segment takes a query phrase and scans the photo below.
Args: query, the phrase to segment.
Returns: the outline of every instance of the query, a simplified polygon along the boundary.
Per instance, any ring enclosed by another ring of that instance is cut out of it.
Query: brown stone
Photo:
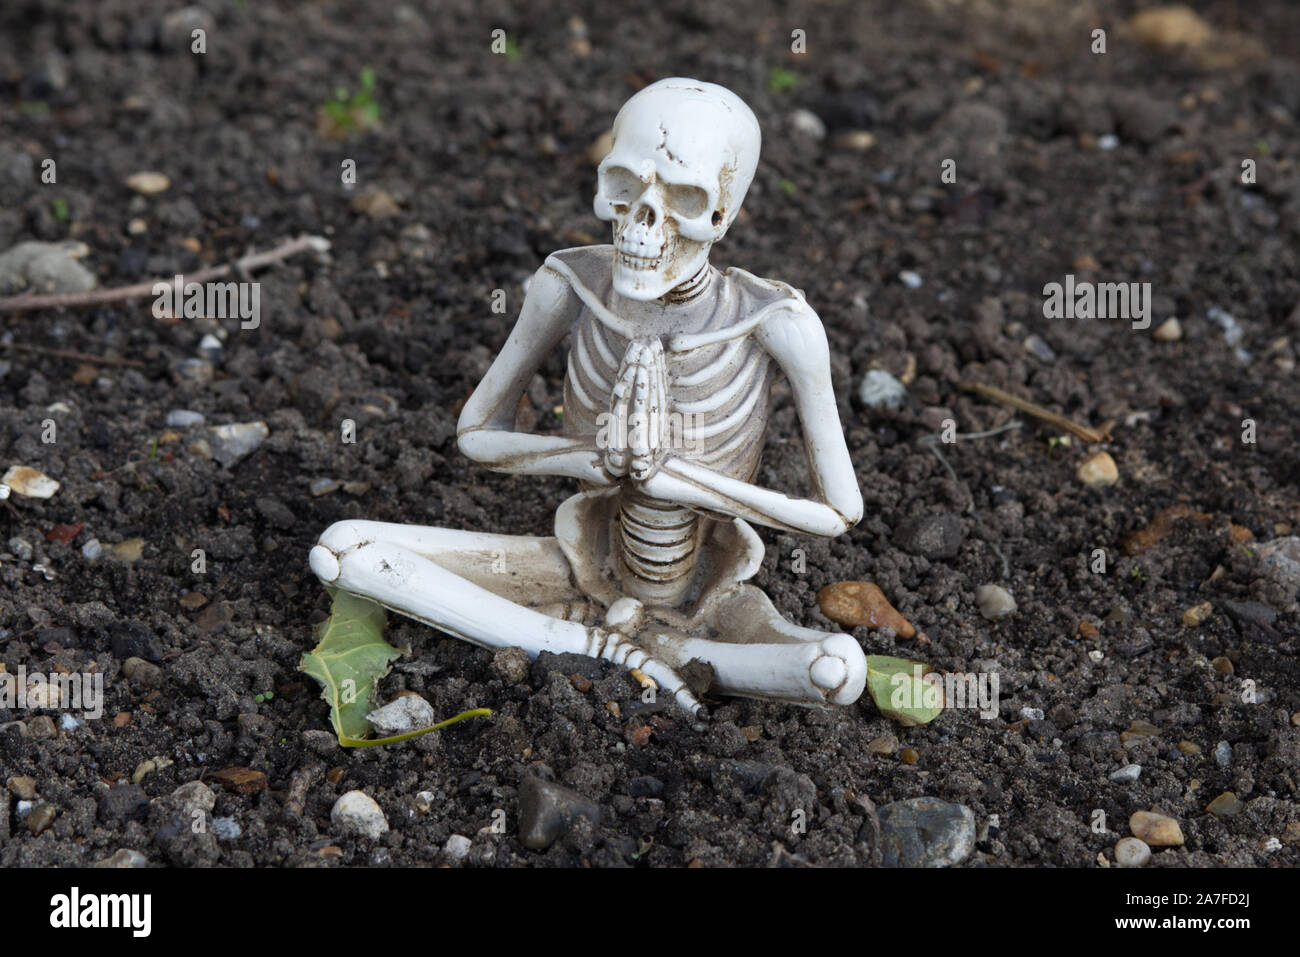
[[[852,627],[889,628],[902,638],[911,638],[916,634],[915,629],[888,601],[879,587],[871,582],[849,581],[828,585],[819,591],[817,598],[822,613],[838,624]]]
[[[267,787],[267,779],[264,772],[241,766],[234,766],[216,772],[209,776],[210,780],[217,782],[233,793],[248,794],[259,792]]]
[[[1185,842],[1179,822],[1175,819],[1159,813],[1146,811],[1137,811],[1130,818],[1130,828],[1134,835],[1152,847],[1169,846],[1180,846]]]
[[[1172,532],[1176,521],[1182,518],[1193,518],[1203,523],[1210,523],[1214,517],[1208,513],[1196,512],[1185,505],[1179,504],[1164,509],[1157,513],[1148,525],[1131,533],[1122,540],[1121,545],[1124,554],[1131,557],[1143,553],[1158,544]]]

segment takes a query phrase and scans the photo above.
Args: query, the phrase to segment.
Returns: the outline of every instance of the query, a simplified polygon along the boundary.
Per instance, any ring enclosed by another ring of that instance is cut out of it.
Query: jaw
[[[658,257],[634,257],[622,252],[615,246],[612,270],[614,290],[622,297],[638,301],[652,301],[662,297],[681,284],[694,278],[707,262],[710,245],[679,238],[668,242],[664,251]]]

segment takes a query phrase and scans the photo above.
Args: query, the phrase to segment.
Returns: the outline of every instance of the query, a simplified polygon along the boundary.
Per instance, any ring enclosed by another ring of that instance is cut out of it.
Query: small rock
[[[196,780],[181,785],[172,792],[172,798],[192,817],[196,811],[207,815],[215,808],[216,800],[216,795],[205,783]]]
[[[519,684],[527,680],[531,670],[532,661],[526,652],[518,648],[509,647],[496,650],[493,654],[492,663],[492,668],[508,686]]]
[[[20,799],[30,801],[35,800],[37,792],[34,779],[28,776],[12,776],[6,780],[6,786],[10,792]]]
[[[267,775],[261,771],[242,766],[232,766],[210,774],[209,779],[223,786],[229,791],[239,794],[250,794],[259,792],[267,787]]]
[[[1178,820],[1155,812],[1138,811],[1131,816],[1129,824],[1134,835],[1151,847],[1172,846],[1180,846],[1185,842]]]
[[[65,712],[60,717],[60,728],[66,732],[75,730],[83,726],[84,722],[71,714]]]
[[[86,245],[77,241],[52,242],[29,241],[18,244],[0,255],[0,295],[14,294],[26,291],[41,294],[85,292],[97,286],[96,276],[77,261],[90,251]]]
[[[1214,33],[1213,28],[1187,5],[1175,4],[1145,9],[1133,16],[1128,24],[1136,40],[1143,45],[1165,49],[1183,46],[1190,48],[1198,48],[1209,42]]]
[[[532,850],[545,850],[572,827],[579,817],[587,817],[593,826],[599,824],[600,808],[596,803],[569,789],[533,776],[527,776],[519,787],[519,830],[521,842]]]
[[[1129,728],[1121,733],[1121,743],[1126,746],[1131,742],[1161,736],[1161,729],[1141,719],[1135,719],[1131,723]]]
[[[98,816],[101,823],[112,824],[133,820],[143,820],[149,808],[150,800],[143,790],[134,785],[116,785],[103,792],[99,799]]]
[[[169,427],[185,428],[205,424],[205,416],[201,413],[183,409],[174,409],[167,414],[166,423]]]
[[[1118,136],[1112,133],[1107,133],[1097,137],[1097,148],[1103,151],[1113,151],[1118,148],[1120,144],[1120,140]]]
[[[162,677],[162,669],[158,666],[139,657],[130,657],[122,664],[122,674],[134,685],[141,688],[155,687],[161,683]]]
[[[821,611],[826,617],[839,624],[852,627],[889,628],[902,638],[912,638],[915,634],[915,629],[888,601],[879,587],[873,583],[859,581],[837,582],[818,591],[817,600]]]
[[[366,216],[371,219],[378,220],[384,219],[399,215],[401,211],[395,199],[386,191],[379,189],[371,189],[356,195],[350,202],[351,209]]]
[[[381,737],[399,735],[429,727],[436,723],[436,716],[432,705],[417,694],[406,694],[383,706],[369,713],[366,718]]]
[[[1025,706],[1020,711],[1020,715],[1023,720],[1030,721],[1041,721],[1045,720],[1045,714],[1043,709]]]
[[[825,123],[816,114],[809,110],[801,108],[791,112],[787,117],[787,121],[792,131],[799,134],[815,140],[823,140],[827,134]]]
[[[471,838],[458,834],[453,834],[446,841],[443,850],[448,859],[453,862],[459,862],[468,856],[472,845]]]
[[[1232,348],[1240,345],[1244,333],[1237,319],[1232,314],[1217,306],[1212,306],[1207,309],[1206,317],[1220,327],[1223,331],[1225,343]]]
[[[215,426],[208,430],[208,442],[212,452],[212,458],[225,468],[230,468],[260,447],[269,435],[269,429],[265,422],[254,422]]]
[[[0,481],[13,493],[27,498],[40,499],[49,499],[59,490],[60,483],[36,469],[26,466],[11,466]]]
[[[1235,668],[1231,660],[1225,656],[1218,656],[1211,660],[1210,664],[1212,668],[1216,673],[1230,675],[1234,673]]]
[[[114,559],[127,564],[132,564],[141,559],[144,542],[142,538],[133,538],[111,546],[110,550]]]
[[[970,808],[931,797],[919,797],[886,805],[877,811],[881,830],[882,864],[886,867],[943,867],[958,864],[968,856],[974,847],[976,839],[975,817]]]
[[[870,369],[864,376],[859,389],[859,397],[863,404],[870,408],[877,409],[881,408],[898,409],[905,403],[908,393],[904,384],[888,372],[880,369]]]
[[[96,538],[92,538],[83,544],[81,551],[82,555],[89,561],[94,561],[102,556],[104,549],[100,542]]]
[[[1152,331],[1152,337],[1158,341],[1165,342],[1175,342],[1181,340],[1183,333],[1180,321],[1175,317],[1169,317]]]
[[[109,857],[97,862],[93,867],[97,868],[120,869],[128,869],[143,868],[148,866],[147,858],[137,850],[122,848]]]
[[[389,826],[381,808],[370,796],[359,790],[352,790],[339,797],[331,811],[331,823],[345,833],[353,833],[373,840],[377,839],[389,830]]]
[[[894,544],[911,554],[929,559],[950,558],[957,556],[964,538],[964,532],[959,517],[951,513],[936,513],[922,516],[909,520],[899,527],[894,536]]]
[[[866,746],[868,751],[874,754],[885,756],[894,754],[899,748],[899,739],[894,735],[888,734],[872,739]]]
[[[43,804],[34,808],[27,817],[26,822],[27,829],[32,836],[39,836],[51,827],[58,813],[56,808],[47,804]]]
[[[1122,868],[1140,868],[1146,865],[1152,857],[1150,847],[1137,837],[1126,837],[1119,840],[1115,846],[1114,851],[1117,865]]]
[[[126,184],[132,190],[142,195],[157,195],[170,189],[171,181],[165,174],[154,171],[141,171],[127,177]]]
[[[321,497],[332,493],[336,491],[341,487],[341,483],[337,480],[329,478],[318,478],[311,481],[309,488],[310,494],[314,497]]]
[[[213,817],[210,822],[212,831],[218,841],[235,841],[242,835],[242,828],[233,816]]]
[[[1202,750],[1198,744],[1185,740],[1178,742],[1177,748],[1181,753],[1189,755],[1195,755],[1200,754]]]
[[[914,271],[908,270],[903,270],[898,275],[899,280],[909,289],[915,289],[920,288],[923,284],[923,280],[921,276]]]
[[[1230,767],[1232,763],[1232,748],[1226,740],[1221,740],[1216,745],[1213,754],[1216,763],[1222,768],[1226,769]]]
[[[1213,610],[1213,606],[1211,602],[1205,602],[1188,608],[1183,614],[1182,619],[1183,626],[1194,627],[1199,625],[1209,618]]]
[[[34,548],[32,544],[20,538],[11,537],[6,544],[11,554],[21,562],[30,562],[34,556]]]
[[[1110,781],[1118,783],[1131,783],[1137,781],[1140,776],[1142,769],[1142,765],[1133,763],[1126,765],[1115,771],[1109,777]]]
[[[988,620],[996,620],[1014,614],[1017,609],[1017,605],[1011,593],[1001,586],[993,584],[986,584],[978,587],[975,592],[975,598],[981,615]]]
[[[1024,347],[1026,351],[1045,362],[1054,362],[1057,357],[1055,353],[1047,343],[1039,335],[1031,335],[1024,341]]]
[[[1240,800],[1232,791],[1226,791],[1219,795],[1208,804],[1206,809],[1208,813],[1216,817],[1234,817],[1240,814],[1244,808],[1244,804]]]
[[[1110,454],[1106,452],[1099,452],[1085,460],[1078,468],[1077,477],[1083,484],[1090,486],[1108,486],[1114,484],[1118,481],[1119,475],[1116,463]]]

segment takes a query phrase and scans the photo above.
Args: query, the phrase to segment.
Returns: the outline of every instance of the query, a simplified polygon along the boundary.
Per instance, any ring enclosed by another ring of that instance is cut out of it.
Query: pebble
[[[93,538],[83,544],[81,551],[82,555],[88,560],[93,562],[102,556],[104,550],[102,545],[97,539]]]
[[[84,292],[94,288],[97,283],[96,276],[77,261],[90,251],[85,244],[77,241],[53,242],[28,241],[20,243],[0,255],[0,296],[27,291],[43,294]]]
[[[1139,811],[1132,815],[1129,822],[1130,828],[1134,835],[1152,847],[1167,846],[1180,846],[1185,842],[1179,822],[1173,818],[1155,812]]]
[[[1041,721],[1045,720],[1045,713],[1043,709],[1026,706],[1020,710],[1021,718],[1028,721]]]
[[[511,647],[499,649],[493,653],[492,664],[493,669],[507,685],[515,685],[524,682],[529,676],[531,669],[531,660],[527,653],[521,649]]]
[[[27,829],[32,836],[39,836],[51,827],[58,813],[52,805],[42,804],[31,811],[26,820]]]
[[[406,694],[383,706],[369,713],[366,718],[379,735],[385,737],[407,733],[429,727],[437,722],[433,706],[418,694]]]
[[[1106,452],[1099,452],[1085,460],[1078,468],[1077,477],[1083,484],[1090,486],[1107,486],[1117,483],[1119,475],[1117,466],[1111,455]]]
[[[459,862],[469,855],[472,844],[470,837],[458,834],[453,834],[447,840],[444,846],[444,854],[453,862]]]
[[[1230,768],[1232,761],[1232,748],[1226,740],[1221,740],[1216,745],[1213,753],[1216,763],[1221,767],[1225,769]]]
[[[988,620],[996,620],[1006,617],[1015,613],[1017,609],[1016,601],[1009,591],[999,585],[991,584],[978,586],[975,592],[975,598],[981,615]]]
[[[1108,133],[1100,136],[1097,140],[1097,148],[1103,151],[1112,151],[1118,148],[1120,144],[1119,137],[1114,134]]]
[[[13,493],[24,497],[36,499],[49,499],[59,490],[60,483],[36,469],[26,466],[17,465],[9,468],[0,481],[5,486]]]
[[[1239,346],[1244,334],[1242,329],[1236,318],[1230,313],[1217,306],[1212,306],[1207,309],[1206,317],[1220,327],[1223,331],[1225,343],[1231,347]]]
[[[65,731],[74,731],[85,723],[71,714],[65,712],[60,717],[60,728]]]
[[[186,428],[204,424],[205,416],[201,413],[184,409],[176,409],[168,412],[166,422],[169,427]]]
[[[133,538],[111,546],[110,547],[113,557],[117,560],[129,564],[139,561],[142,555],[144,541],[139,538]]]
[[[827,128],[821,118],[811,111],[801,108],[790,113],[786,119],[792,131],[815,140],[823,140],[827,134]]]
[[[534,776],[527,776],[519,787],[519,835],[524,846],[537,851],[545,850],[567,831],[579,817],[586,817],[596,826],[600,820],[600,809],[597,804],[578,793],[555,783],[544,781]]]
[[[216,800],[216,795],[205,783],[196,780],[181,785],[174,790],[171,796],[185,811],[192,820],[197,812],[205,816],[215,808]]]
[[[379,220],[393,217],[399,215],[401,211],[399,205],[390,193],[381,189],[371,189],[356,195],[349,204],[352,211],[360,213],[373,220]]]
[[[1045,362],[1054,362],[1057,358],[1056,354],[1046,342],[1039,335],[1031,335],[1024,342],[1024,347],[1026,351]]]
[[[198,358],[184,358],[172,364],[172,371],[179,381],[200,385],[208,384],[213,380],[215,369],[211,362]]]
[[[169,190],[171,183],[169,177],[162,173],[154,171],[142,171],[130,175],[126,180],[126,185],[134,191],[142,195],[156,195]]]
[[[1212,38],[1214,32],[1212,27],[1187,5],[1173,4],[1145,9],[1132,17],[1128,25],[1136,40],[1143,45],[1167,49],[1182,46],[1193,48],[1201,47]]]
[[[37,793],[34,779],[29,776],[11,776],[6,782],[7,789],[21,800],[31,801],[35,799]]]
[[[1159,736],[1162,732],[1159,728],[1146,721],[1139,719],[1131,721],[1130,727],[1121,733],[1121,743],[1126,746],[1131,742]]]
[[[870,408],[877,409],[883,408],[898,409],[905,403],[908,393],[904,384],[887,371],[879,369],[870,369],[864,376],[859,389],[859,397],[863,404]]]
[[[122,663],[122,673],[132,684],[142,688],[154,687],[161,683],[162,669],[158,666],[139,657],[129,657]]]
[[[1126,765],[1115,771],[1109,777],[1109,781],[1120,783],[1131,783],[1137,781],[1142,771],[1142,765],[1133,763]]]
[[[128,869],[143,868],[148,866],[148,859],[137,850],[122,848],[109,857],[98,862],[93,866],[97,868],[118,869]]]
[[[923,278],[917,273],[910,270],[903,270],[898,275],[899,279],[908,289],[914,289],[920,288],[923,284]]]
[[[341,484],[338,480],[329,478],[319,478],[312,480],[309,486],[309,492],[314,497],[320,497],[331,494],[340,488]]]
[[[893,538],[894,544],[911,554],[931,559],[956,557],[964,538],[964,531],[959,517],[951,513],[937,513],[922,516],[909,520],[899,527]]]
[[[1169,317],[1152,331],[1152,337],[1158,341],[1165,342],[1173,342],[1181,340],[1183,333],[1180,321],[1175,317]]]
[[[1199,625],[1209,618],[1213,610],[1213,606],[1211,602],[1206,602],[1193,606],[1184,611],[1182,618],[1183,625],[1189,627],[1194,627]]]
[[[259,448],[269,435],[269,429],[265,422],[258,421],[249,423],[241,423],[211,427],[208,431],[208,442],[212,452],[212,458],[225,468],[230,468]]]
[[[899,739],[894,735],[888,734],[872,739],[866,746],[868,751],[874,754],[885,756],[891,755],[899,749]]]
[[[102,792],[98,804],[98,817],[101,823],[110,824],[132,820],[143,820],[150,804],[150,798],[136,785],[115,785]]]
[[[389,830],[389,826],[381,808],[373,798],[359,790],[352,790],[339,797],[331,811],[331,821],[334,826],[347,833],[353,833],[371,839],[377,839]]]
[[[242,828],[233,816],[226,817],[213,817],[211,821],[212,832],[219,841],[235,841],[242,835]]]
[[[1217,817],[1234,817],[1240,814],[1244,808],[1244,804],[1240,800],[1232,791],[1225,791],[1210,802],[1206,808],[1208,813]]]
[[[1202,749],[1194,743],[1186,740],[1181,740],[1177,746],[1178,750],[1183,754],[1194,755],[1200,754]]]
[[[32,544],[20,538],[14,537],[8,540],[6,546],[12,555],[18,560],[22,562],[27,562],[31,561],[34,555],[34,550]]]
[[[944,867],[961,863],[971,852],[976,842],[975,816],[970,808],[931,797],[918,797],[885,805],[879,809],[878,816],[881,832],[882,864],[886,867]]]
[[[1114,852],[1117,865],[1122,868],[1141,868],[1149,862],[1152,857],[1150,847],[1137,837],[1126,837],[1119,840],[1115,846]]]
[[[902,638],[912,638],[915,634],[915,629],[888,601],[879,587],[873,583],[858,581],[833,583],[818,591],[817,599],[820,609],[825,616],[838,624],[852,627],[889,628]]]
[[[1230,675],[1234,673],[1235,668],[1231,660],[1225,656],[1218,656],[1211,660],[1210,664],[1212,668],[1216,673]]]

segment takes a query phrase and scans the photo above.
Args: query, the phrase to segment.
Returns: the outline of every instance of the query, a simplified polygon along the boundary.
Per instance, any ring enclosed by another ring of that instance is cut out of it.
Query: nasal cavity
[[[655,211],[650,206],[642,206],[637,212],[634,217],[634,221],[645,226],[650,227],[654,226],[656,219]]]

